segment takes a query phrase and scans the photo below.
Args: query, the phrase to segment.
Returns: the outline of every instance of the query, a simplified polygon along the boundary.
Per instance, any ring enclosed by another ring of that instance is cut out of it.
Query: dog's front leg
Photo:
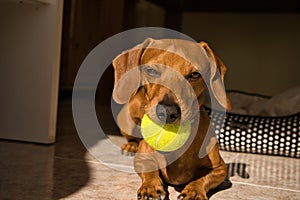
[[[142,184],[137,193],[137,198],[140,200],[168,200],[168,192],[166,186],[164,185],[159,173],[160,167],[163,163],[164,157],[157,152],[152,149],[144,140],[141,140],[139,144],[138,150],[135,156],[134,162],[134,166],[136,171],[142,180]]]
[[[140,200],[168,200],[168,193],[164,186],[162,181],[159,175],[158,171],[154,172],[144,173],[140,174],[140,176],[142,179],[142,184],[137,193],[137,198]]]
[[[219,150],[217,145],[214,145],[214,146],[207,156],[199,160],[199,169],[198,174],[197,172],[199,178],[193,181],[186,185],[184,189],[182,190],[180,195],[178,196],[178,200],[208,200],[207,193],[210,190],[215,188],[219,185],[225,180],[227,172],[226,167],[226,165],[223,159],[221,158]]]
[[[207,193],[210,190],[216,187],[221,184],[224,180],[226,176],[226,165],[222,159],[221,157],[220,164],[217,166],[215,166],[211,169],[207,169],[207,174],[198,179],[189,183],[181,192],[182,193],[178,196],[178,200],[208,200]]]

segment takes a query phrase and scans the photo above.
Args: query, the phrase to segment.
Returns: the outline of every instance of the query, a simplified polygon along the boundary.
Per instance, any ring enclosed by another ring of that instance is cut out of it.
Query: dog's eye
[[[200,73],[198,72],[195,72],[191,73],[191,74],[187,76],[187,79],[191,80],[195,80],[202,77]]]
[[[160,76],[160,72],[150,67],[149,67],[145,69],[145,72],[149,75],[153,77],[159,77]]]

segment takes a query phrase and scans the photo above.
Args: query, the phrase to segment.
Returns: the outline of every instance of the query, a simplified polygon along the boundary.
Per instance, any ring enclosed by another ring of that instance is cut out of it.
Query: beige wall
[[[300,14],[254,14],[224,13],[184,13],[182,24],[183,26],[182,31],[193,38],[198,41],[203,40],[209,43],[211,46],[228,67],[228,71],[226,79],[226,89],[236,89],[251,92],[273,95],[286,89],[293,86],[300,85]]]

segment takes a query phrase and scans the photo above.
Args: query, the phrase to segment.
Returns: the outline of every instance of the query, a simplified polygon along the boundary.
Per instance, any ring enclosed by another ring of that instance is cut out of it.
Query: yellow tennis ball
[[[162,128],[162,126],[152,121],[147,114],[145,114],[142,119],[141,126],[141,132],[144,139],[153,149],[161,151],[168,152],[176,150],[183,146],[184,144],[187,140],[190,134],[190,131],[191,127],[190,122],[186,122],[180,125],[170,124],[165,124]]]

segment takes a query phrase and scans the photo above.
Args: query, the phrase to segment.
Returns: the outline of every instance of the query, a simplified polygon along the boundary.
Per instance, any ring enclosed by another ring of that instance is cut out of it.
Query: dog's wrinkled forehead
[[[127,51],[134,51],[141,48],[143,52],[140,59],[140,64],[157,63],[172,67],[182,64],[186,61],[185,65],[190,65],[194,67],[198,71],[202,74],[206,74],[209,70],[210,64],[208,56],[205,50],[198,44],[194,42],[185,40],[173,39],[166,39],[156,40],[149,38],[142,43]]]

